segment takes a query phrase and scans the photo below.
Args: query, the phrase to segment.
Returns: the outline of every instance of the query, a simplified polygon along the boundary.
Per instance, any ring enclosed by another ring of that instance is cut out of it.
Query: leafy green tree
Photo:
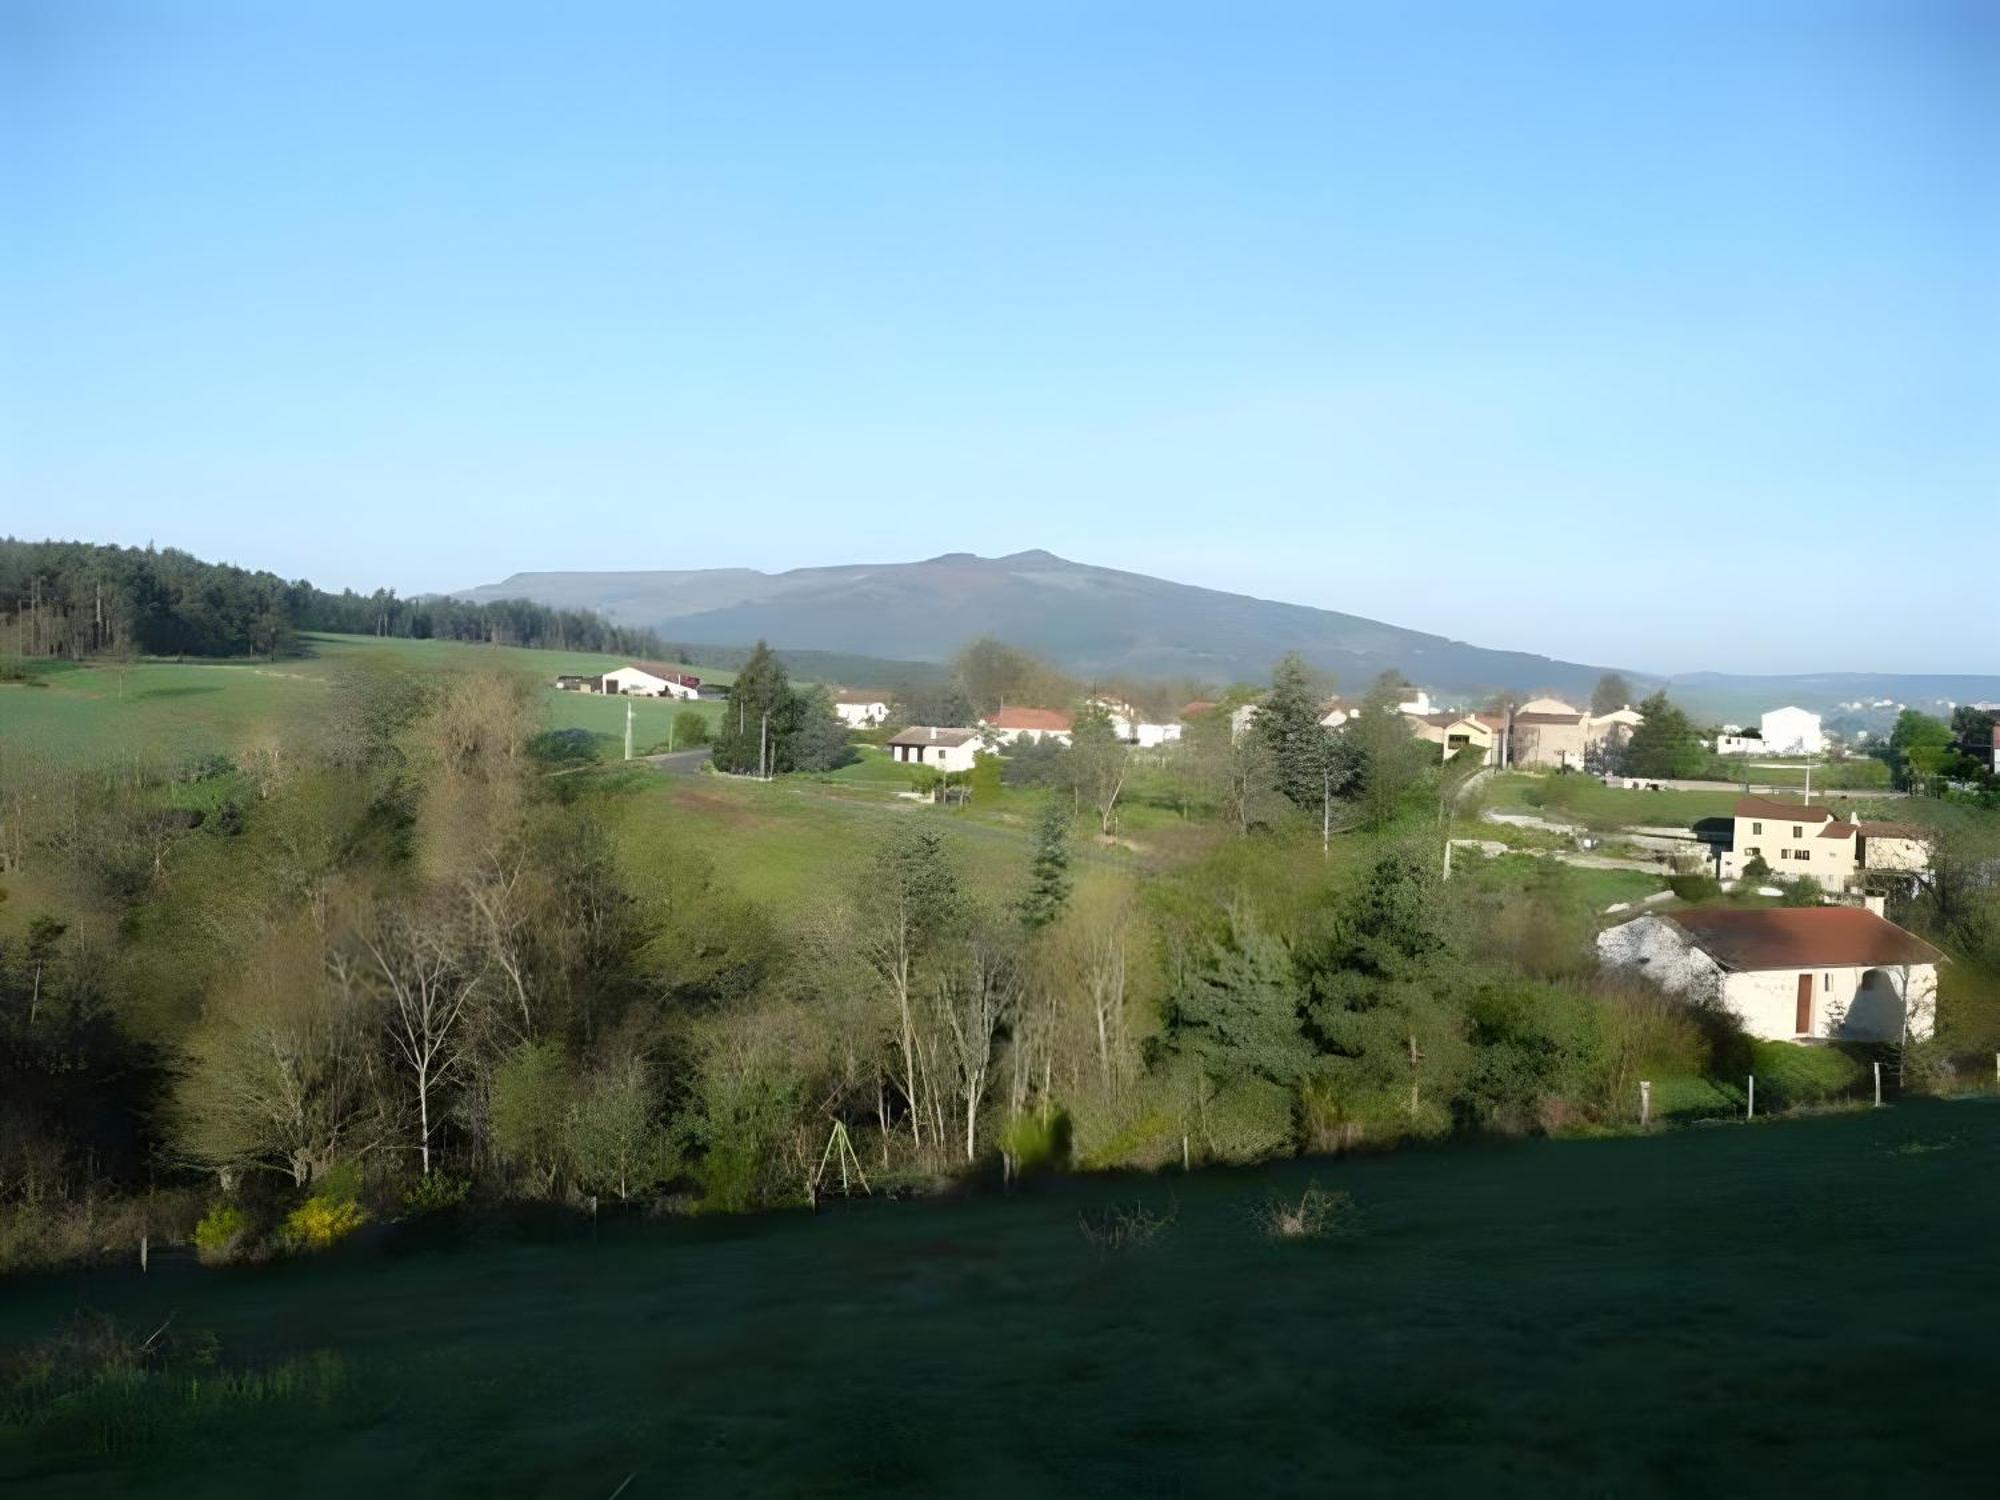
[[[774,774],[791,769],[789,754],[798,702],[782,663],[763,641],[759,641],[734,681],[711,756],[718,769],[738,774]]]
[[[839,718],[830,695],[822,687],[795,696],[787,717],[786,740],[780,758],[787,769],[805,772],[825,772],[850,764],[859,758],[852,744],[848,728]]]
[[[1071,743],[1067,758],[1078,797],[1098,813],[1101,832],[1108,836],[1115,828],[1116,810],[1130,767],[1129,748],[1118,736],[1109,713],[1101,704],[1087,702],[1074,719]]]
[[[1409,686],[1396,674],[1384,674],[1369,690],[1358,714],[1328,746],[1324,782],[1336,795],[1357,797],[1364,820],[1370,828],[1381,828],[1393,820],[1420,777],[1425,762],[1435,753],[1415,737],[1405,716],[1396,710]]]
[[[1060,797],[1052,797],[1044,804],[1031,860],[1029,888],[1021,904],[1022,924],[1032,931],[1047,927],[1060,917],[1069,899],[1072,885],[1069,873],[1069,848],[1070,820],[1069,811]]]
[[[644,1060],[633,1052],[581,1080],[566,1118],[562,1144],[577,1185],[588,1193],[616,1196],[621,1202],[652,1188],[670,1176],[675,1164],[669,1135],[660,1120]]]
[[[708,718],[696,709],[688,708],[677,711],[672,720],[672,742],[676,750],[694,749],[710,743],[711,731]]]
[[[1632,699],[1632,687],[1624,675],[1613,670],[1602,675],[1593,689],[1590,704],[1591,713],[1596,716],[1610,713],[1631,703]]]
[[[1271,688],[1262,701],[1250,731],[1266,748],[1277,789],[1297,807],[1319,813],[1327,793],[1328,754],[1331,737],[1320,722],[1323,693],[1310,670],[1296,653],[1282,658],[1274,669]]]
[[[1694,725],[1685,712],[1671,702],[1664,692],[1655,692],[1637,707],[1645,721],[1634,729],[1625,749],[1623,763],[1627,775],[1669,778],[1698,776],[1708,765],[1708,752],[1703,749]]]
[[[1906,709],[1899,714],[1890,734],[1890,750],[1899,784],[1907,788],[1926,789],[1933,785],[1957,758],[1957,749],[1951,728],[1941,720],[1912,709]]]
[[[488,1126],[495,1155],[527,1178],[539,1195],[552,1193],[565,1166],[572,1083],[569,1061],[558,1041],[545,1040],[518,1042],[493,1070],[488,1099]]]

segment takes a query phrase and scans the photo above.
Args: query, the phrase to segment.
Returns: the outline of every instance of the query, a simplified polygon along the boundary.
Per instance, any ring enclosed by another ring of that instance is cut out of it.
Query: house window
[[[1761,835],[1762,831],[1762,826],[1761,822],[1753,822],[1752,829],[1753,835]]]
[[[1822,993],[1830,992],[1831,984],[1831,977],[1830,973],[1823,973],[1822,978]]]
[[[1803,832],[1802,827],[1798,825],[1794,825],[1792,831],[1793,838],[1799,838],[1803,836]]]

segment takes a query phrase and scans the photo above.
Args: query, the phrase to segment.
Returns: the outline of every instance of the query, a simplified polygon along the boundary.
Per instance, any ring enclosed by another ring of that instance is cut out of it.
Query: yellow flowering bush
[[[283,1239],[288,1246],[297,1249],[324,1250],[359,1228],[367,1219],[366,1211],[350,1199],[316,1195],[307,1199],[287,1215],[283,1228]]]

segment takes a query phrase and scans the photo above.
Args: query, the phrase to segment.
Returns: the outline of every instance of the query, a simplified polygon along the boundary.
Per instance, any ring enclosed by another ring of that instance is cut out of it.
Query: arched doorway
[[[1842,1035],[1859,1040],[1898,1041],[1903,1035],[1905,1014],[1903,996],[1894,976],[1886,969],[1872,968],[1864,972],[1861,982],[1848,1009]]]

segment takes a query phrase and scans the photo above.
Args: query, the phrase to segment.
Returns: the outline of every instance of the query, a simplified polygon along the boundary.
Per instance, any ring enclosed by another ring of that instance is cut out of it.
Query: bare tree
[[[423,1174],[430,1175],[435,1106],[439,1094],[452,1082],[467,1054],[469,1011],[486,975],[484,966],[468,960],[450,915],[436,904],[382,903],[356,933],[358,956],[353,962],[341,961],[336,974],[345,985],[370,987],[382,1000],[384,1024],[396,1057],[408,1072],[418,1111],[418,1148]]]
[[[937,1010],[950,1046],[950,1059],[963,1116],[966,1161],[976,1160],[977,1115],[987,1092],[998,1044],[1018,1011],[1021,990],[1019,966],[1010,942],[996,923],[970,937],[961,963],[945,967],[939,974],[936,996]]]
[[[275,1167],[303,1187],[342,1157],[363,1154],[379,1140],[380,1117],[375,1105],[375,1062],[364,1011],[350,988],[330,980],[323,945],[308,927],[298,926],[269,935],[251,956],[236,981],[213,995],[203,1017],[185,1041],[171,1111],[173,1137],[181,1154],[190,1161],[224,1172]]]

